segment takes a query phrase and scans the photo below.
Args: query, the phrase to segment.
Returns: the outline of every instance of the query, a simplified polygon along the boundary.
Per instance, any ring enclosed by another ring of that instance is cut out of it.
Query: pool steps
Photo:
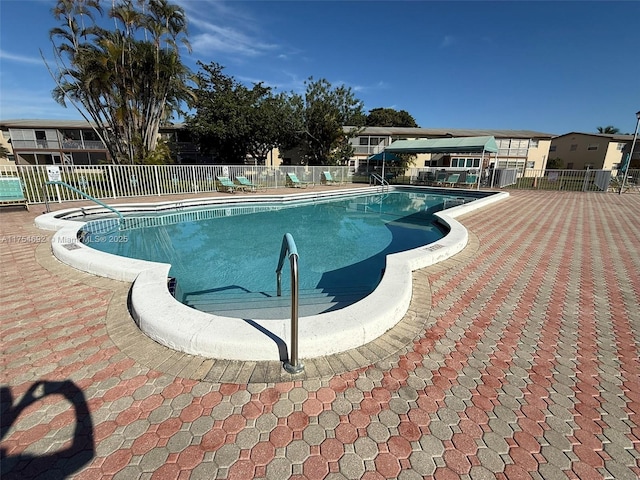
[[[286,291],[283,296],[277,297],[275,291],[257,292],[228,293],[212,292],[186,295],[184,303],[193,308],[208,313],[239,318],[252,318],[275,319],[286,318],[290,313],[291,298]],[[370,293],[372,289],[353,287],[343,289],[339,294],[331,294],[321,289],[299,289],[299,316],[302,317],[319,314],[360,300]]]

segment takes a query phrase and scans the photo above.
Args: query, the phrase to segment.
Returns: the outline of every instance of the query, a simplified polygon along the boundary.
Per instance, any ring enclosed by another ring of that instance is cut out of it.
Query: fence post
[[[117,198],[116,193],[112,168],[114,166],[111,164],[109,165],[108,166],[108,172],[110,184],[112,192],[112,196],[114,200]]]
[[[154,175],[156,187],[157,195],[160,196],[161,196],[160,185],[159,180],[158,169],[158,165],[154,165]]]

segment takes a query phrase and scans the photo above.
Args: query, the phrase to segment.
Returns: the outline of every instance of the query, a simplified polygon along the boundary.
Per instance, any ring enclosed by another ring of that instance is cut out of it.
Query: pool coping
[[[139,328],[153,340],[172,349],[193,355],[235,361],[286,361],[290,346],[290,319],[272,320],[223,317],[197,311],[175,300],[167,288],[167,277],[171,265],[124,258],[91,249],[78,240],[77,233],[84,223],[57,218],[67,212],[80,210],[74,208],[36,217],[36,227],[56,231],[50,243],[55,256],[64,263],[85,272],[122,281],[133,282],[130,293],[130,305],[131,313]],[[468,238],[467,230],[454,218],[508,197],[508,192],[486,192],[490,196],[437,213],[440,222],[450,228],[449,234],[442,239],[429,245],[387,256],[387,266],[382,280],[374,292],[359,302],[339,310],[305,317],[299,323],[299,350],[301,358],[313,358],[337,354],[355,349],[373,341],[398,324],[409,309],[412,293],[412,272],[447,259],[465,248]],[[124,212],[169,210],[172,206],[186,207],[209,204],[229,205],[248,202],[247,197],[236,198],[218,197],[142,204],[112,205]],[[337,189],[323,192],[307,192],[291,195],[252,195],[250,202],[307,200],[354,193],[366,193],[377,189]],[[84,207],[85,211],[99,211],[101,207]],[[441,193],[451,189],[429,189]]]

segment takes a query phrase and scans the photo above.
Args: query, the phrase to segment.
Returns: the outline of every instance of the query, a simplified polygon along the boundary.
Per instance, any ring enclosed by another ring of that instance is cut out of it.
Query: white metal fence
[[[540,170],[526,169],[522,172],[515,169],[496,169],[481,173],[481,186],[489,188],[524,189],[551,190],[584,191],[604,192],[609,191],[615,191],[621,183],[623,174],[609,170]],[[427,172],[436,173],[444,168],[425,167],[423,168],[410,168],[407,173],[406,181],[413,184],[418,184],[421,177],[421,172]],[[632,191],[640,191],[640,169],[630,169],[625,185]],[[458,168],[445,168],[448,173],[461,173],[460,182],[463,183],[467,170]]]
[[[286,186],[287,172],[295,173],[299,180],[319,184],[323,181],[323,172],[329,171],[333,180],[343,183],[349,182],[348,167],[328,166],[311,167],[307,166],[283,166],[275,168],[263,166],[231,165],[227,166],[217,165],[103,165],[87,166],[66,165],[57,167],[60,180],[97,199],[112,199],[141,196],[161,196],[175,194],[192,194],[215,192],[219,187],[218,176],[225,176],[233,180],[238,176],[244,176],[254,183],[270,189]],[[80,200],[81,196],[69,189],[55,185],[43,186],[50,178],[47,169],[52,166],[42,165],[35,166],[29,165],[0,165],[0,176],[13,176],[21,178],[26,197],[29,203],[45,202],[45,196],[50,201],[59,201]]]
[[[520,173],[513,183],[504,186],[504,188],[513,189],[561,190],[568,191],[601,192],[607,192],[614,185],[613,178],[613,172],[610,170],[539,170],[527,169]]]
[[[333,180],[343,183],[349,183],[353,180],[348,167],[330,166],[281,166],[277,168],[263,166],[229,165],[99,165],[92,166],[63,165],[54,167],[59,169],[60,180],[97,199],[114,199],[141,196],[163,196],[175,194],[204,194],[218,190],[217,176],[226,176],[233,180],[238,176],[244,176],[254,183],[270,189],[286,186],[287,172],[295,173],[301,181],[322,184],[324,171],[330,171]],[[615,191],[622,180],[622,174],[615,176],[608,170],[535,170],[529,169],[519,172],[497,169],[493,177],[485,172],[481,175],[481,186],[489,188],[589,191]],[[69,189],[53,185],[42,188],[49,178],[46,165],[0,165],[0,176],[13,176],[21,179],[28,203],[40,203],[46,201],[59,201],[80,200],[81,196]],[[394,178],[391,182],[416,184],[421,172],[436,172],[437,168],[412,168]],[[640,169],[630,169],[626,182],[631,191],[640,191]],[[467,171],[453,168],[446,170],[458,173]],[[364,176],[360,181],[369,181]]]

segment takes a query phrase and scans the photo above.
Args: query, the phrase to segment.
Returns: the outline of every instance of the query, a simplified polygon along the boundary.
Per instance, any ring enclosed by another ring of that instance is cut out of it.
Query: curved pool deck
[[[138,326],[146,335],[161,344],[181,352],[219,359],[250,361],[288,360],[291,349],[291,318],[273,319],[225,317],[195,310],[175,300],[166,287],[171,265],[126,258],[97,251],[76,240],[81,223],[59,219],[64,214],[72,216],[77,211],[70,209],[65,211],[48,214],[36,218],[36,225],[44,229],[57,230],[52,239],[53,254],[62,262],[85,272],[118,280],[133,282],[130,298],[130,308]],[[306,359],[335,354],[360,347],[376,339],[397,324],[407,312],[411,300],[412,272],[453,256],[467,246],[467,230],[454,218],[504,199],[509,195],[503,192],[496,193],[436,214],[449,231],[445,237],[429,245],[387,256],[385,271],[380,283],[372,293],[358,302],[338,310],[302,317],[299,322],[298,349],[300,357]],[[286,196],[270,194],[221,198],[203,198],[186,201],[113,206],[124,214],[159,211],[167,212],[198,205],[224,206],[247,202],[288,202],[296,200],[320,200],[354,192],[348,189],[335,189],[327,191],[308,191]],[[357,189],[357,193],[376,192],[377,188]],[[94,207],[94,211],[105,211],[100,207]],[[91,216],[91,210],[85,208],[84,212]]]

